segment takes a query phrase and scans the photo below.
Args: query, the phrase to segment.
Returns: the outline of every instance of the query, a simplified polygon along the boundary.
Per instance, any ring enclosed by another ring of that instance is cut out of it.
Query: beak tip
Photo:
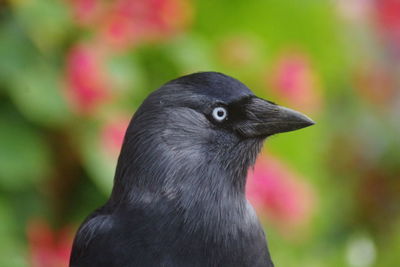
[[[316,124],[313,120],[306,116],[305,115],[302,119],[301,117],[302,122],[297,126],[299,126],[298,129],[306,128],[312,126]]]
[[[316,122],[312,120],[312,119],[307,116],[304,115],[305,119],[304,117],[304,123],[305,127],[308,127],[316,124]]]
[[[282,107],[280,107],[281,112],[283,113],[286,120],[290,122],[287,126],[291,125],[285,130],[288,131],[292,131],[297,130],[311,126],[315,124],[316,123],[312,119],[305,115],[297,111],[288,108]]]

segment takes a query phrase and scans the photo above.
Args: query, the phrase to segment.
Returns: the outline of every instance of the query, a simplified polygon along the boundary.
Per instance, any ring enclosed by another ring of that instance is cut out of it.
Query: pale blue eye
[[[222,120],[226,119],[227,115],[227,110],[223,107],[218,107],[214,108],[214,109],[212,113],[213,118],[218,121],[224,121]]]

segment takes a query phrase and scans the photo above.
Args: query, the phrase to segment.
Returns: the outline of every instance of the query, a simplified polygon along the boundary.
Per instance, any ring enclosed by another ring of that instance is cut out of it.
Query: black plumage
[[[90,215],[80,227],[74,241],[70,264],[72,266],[273,266],[267,246],[263,230],[252,207],[245,197],[245,182],[248,168],[253,165],[266,137],[277,133],[299,129],[314,124],[309,118],[297,112],[256,97],[244,84],[224,74],[212,72],[203,72],[185,76],[169,82],[151,94],[143,103],[134,115],[126,132],[116,171],[112,193],[107,203]]]

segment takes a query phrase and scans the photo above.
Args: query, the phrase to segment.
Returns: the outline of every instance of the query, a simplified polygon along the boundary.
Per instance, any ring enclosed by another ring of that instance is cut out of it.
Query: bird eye
[[[217,107],[212,111],[212,115],[214,119],[220,122],[224,120],[225,118],[226,120],[227,114],[227,110],[225,108],[221,107]]]

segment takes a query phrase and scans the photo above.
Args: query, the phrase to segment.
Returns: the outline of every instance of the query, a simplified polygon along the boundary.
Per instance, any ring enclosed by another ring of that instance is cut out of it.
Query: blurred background
[[[0,266],[21,266],[50,267],[67,266],[73,236],[78,226],[89,213],[106,201],[111,188],[117,158],[128,121],[145,97],[168,80],[193,72],[212,70],[226,73],[244,82],[258,95],[305,113],[317,121],[317,125],[294,133],[283,134],[268,140],[254,170],[249,175],[247,194],[265,225],[271,252],[276,266],[347,266],[354,267],[377,266],[400,266],[400,0],[282,0],[256,1],[222,0],[218,1],[160,0],[2,0],[0,7]]]

